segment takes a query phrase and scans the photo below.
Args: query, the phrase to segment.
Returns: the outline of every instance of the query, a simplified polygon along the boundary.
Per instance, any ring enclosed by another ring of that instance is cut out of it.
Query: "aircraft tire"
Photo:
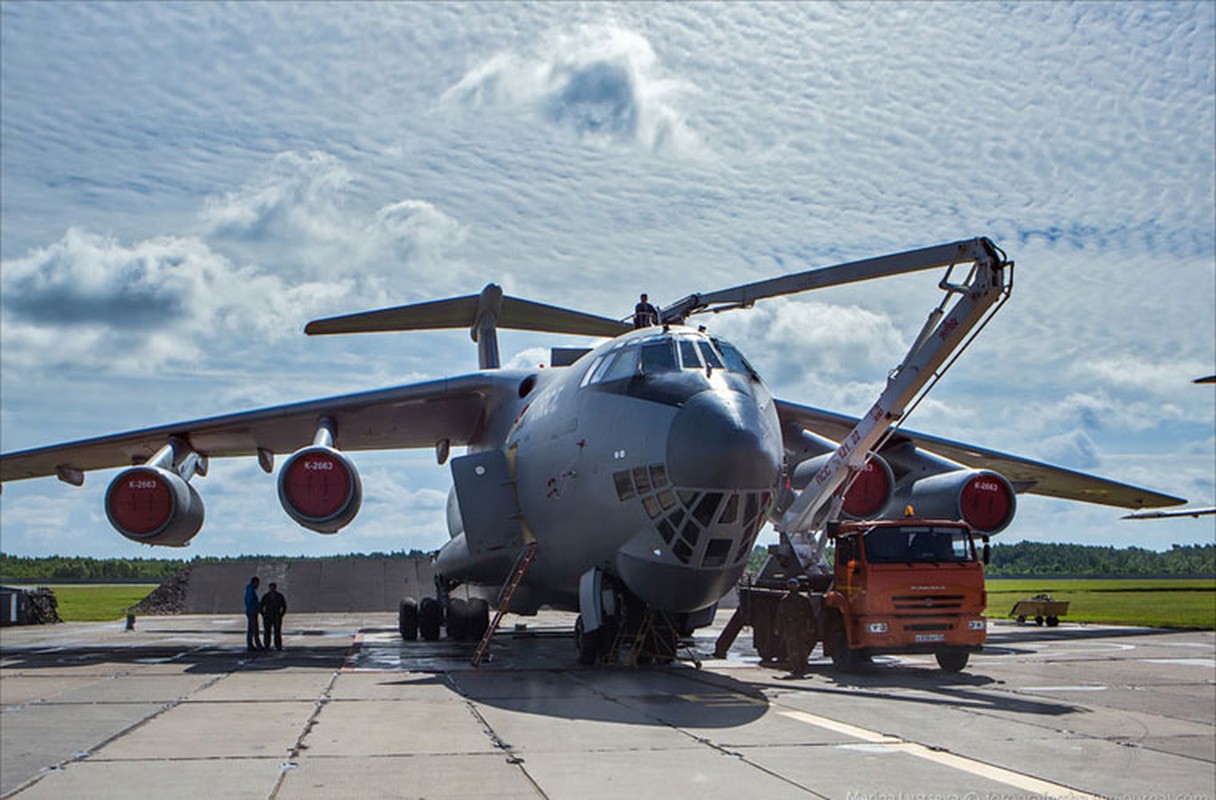
[[[443,619],[443,609],[435,598],[428,597],[421,600],[418,611],[418,621],[419,633],[425,641],[435,641],[439,640]]]
[[[590,666],[598,663],[600,656],[603,627],[589,633],[585,632],[581,614],[576,620],[575,631],[575,643],[578,655],[578,663],[585,666]]]
[[[447,620],[447,634],[449,639],[462,642],[469,638],[470,618],[469,602],[461,598],[450,598],[448,607]]]
[[[950,673],[955,673],[959,672],[965,668],[969,659],[969,654],[966,650],[954,649],[936,651],[935,656],[940,668],[944,671]]]
[[[399,608],[399,631],[404,641],[416,641],[418,634],[418,607],[416,601],[412,598],[406,598],[401,601]]]
[[[489,626],[489,604],[485,599],[479,598],[469,600],[469,610],[470,614],[469,625],[469,638],[473,641],[479,641],[484,635]]]

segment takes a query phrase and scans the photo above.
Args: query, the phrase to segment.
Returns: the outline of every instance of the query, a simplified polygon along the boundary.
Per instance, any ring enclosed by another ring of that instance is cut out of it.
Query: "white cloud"
[[[285,275],[317,279],[356,278],[371,286],[379,286],[375,278],[430,279],[451,272],[451,264],[441,264],[447,251],[463,242],[468,229],[431,203],[420,199],[405,199],[386,204],[368,216],[352,208],[351,183],[356,179],[347,164],[331,154],[314,151],[305,153],[289,152],[278,154],[264,172],[234,192],[208,199],[202,217],[209,237],[223,247]]]
[[[689,82],[669,76],[648,39],[635,31],[616,24],[602,23],[551,32],[524,52],[500,51],[469,71],[443,94],[443,101],[471,106],[522,108],[586,141],[632,143],[650,151],[688,155],[698,153],[703,146],[680,106],[695,90]]]
[[[207,345],[234,335],[274,340],[293,327],[295,320],[342,289],[318,284],[285,285],[279,278],[235,265],[197,238],[165,236],[126,245],[109,238],[72,228],[60,241],[4,264],[0,280],[6,322],[2,332],[6,369],[88,365],[96,369],[129,372],[146,371],[167,363],[199,359]]]
[[[1211,373],[1211,366],[1193,358],[1177,358],[1164,360],[1136,358],[1130,355],[1123,355],[1088,361],[1081,367],[1081,371],[1090,374],[1096,379],[1111,386],[1138,390],[1149,395],[1170,394],[1185,380],[1197,378]]]

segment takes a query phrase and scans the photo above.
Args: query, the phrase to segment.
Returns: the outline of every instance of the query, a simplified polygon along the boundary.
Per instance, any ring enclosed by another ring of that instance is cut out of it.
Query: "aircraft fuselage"
[[[644,328],[605,343],[567,368],[543,370],[517,406],[501,407],[487,423],[487,447],[502,447],[514,472],[519,510],[527,529],[541,545],[524,587],[543,588],[544,598],[532,593],[532,601],[576,609],[580,575],[597,567],[616,577],[649,606],[668,611],[691,612],[710,606],[739,579],[779,484],[783,449],[776,408],[762,380],[730,344],[688,327]],[[449,578],[476,579],[489,564],[463,563],[451,553],[441,555],[436,567]],[[496,440],[508,413],[513,417],[504,438]],[[501,575],[501,562],[490,570]]]

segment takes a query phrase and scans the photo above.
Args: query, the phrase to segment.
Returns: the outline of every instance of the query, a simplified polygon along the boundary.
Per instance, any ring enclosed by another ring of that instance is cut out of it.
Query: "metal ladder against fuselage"
[[[532,541],[522,550],[508,579],[500,593],[495,615],[478,644],[471,659],[472,667],[478,667],[487,655],[490,641],[501,622],[503,616],[507,613],[514,593],[534,560],[538,545],[537,541]]]

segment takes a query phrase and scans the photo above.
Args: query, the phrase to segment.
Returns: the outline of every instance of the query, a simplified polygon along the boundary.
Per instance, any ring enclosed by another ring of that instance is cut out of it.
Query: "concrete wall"
[[[396,611],[402,598],[408,596],[416,598],[435,595],[430,559],[352,559],[322,560],[279,560],[225,564],[196,564],[192,570],[182,613],[243,613],[244,590],[252,575],[260,577],[259,596],[265,592],[270,582],[276,582],[288,605],[288,613],[329,612]]]

